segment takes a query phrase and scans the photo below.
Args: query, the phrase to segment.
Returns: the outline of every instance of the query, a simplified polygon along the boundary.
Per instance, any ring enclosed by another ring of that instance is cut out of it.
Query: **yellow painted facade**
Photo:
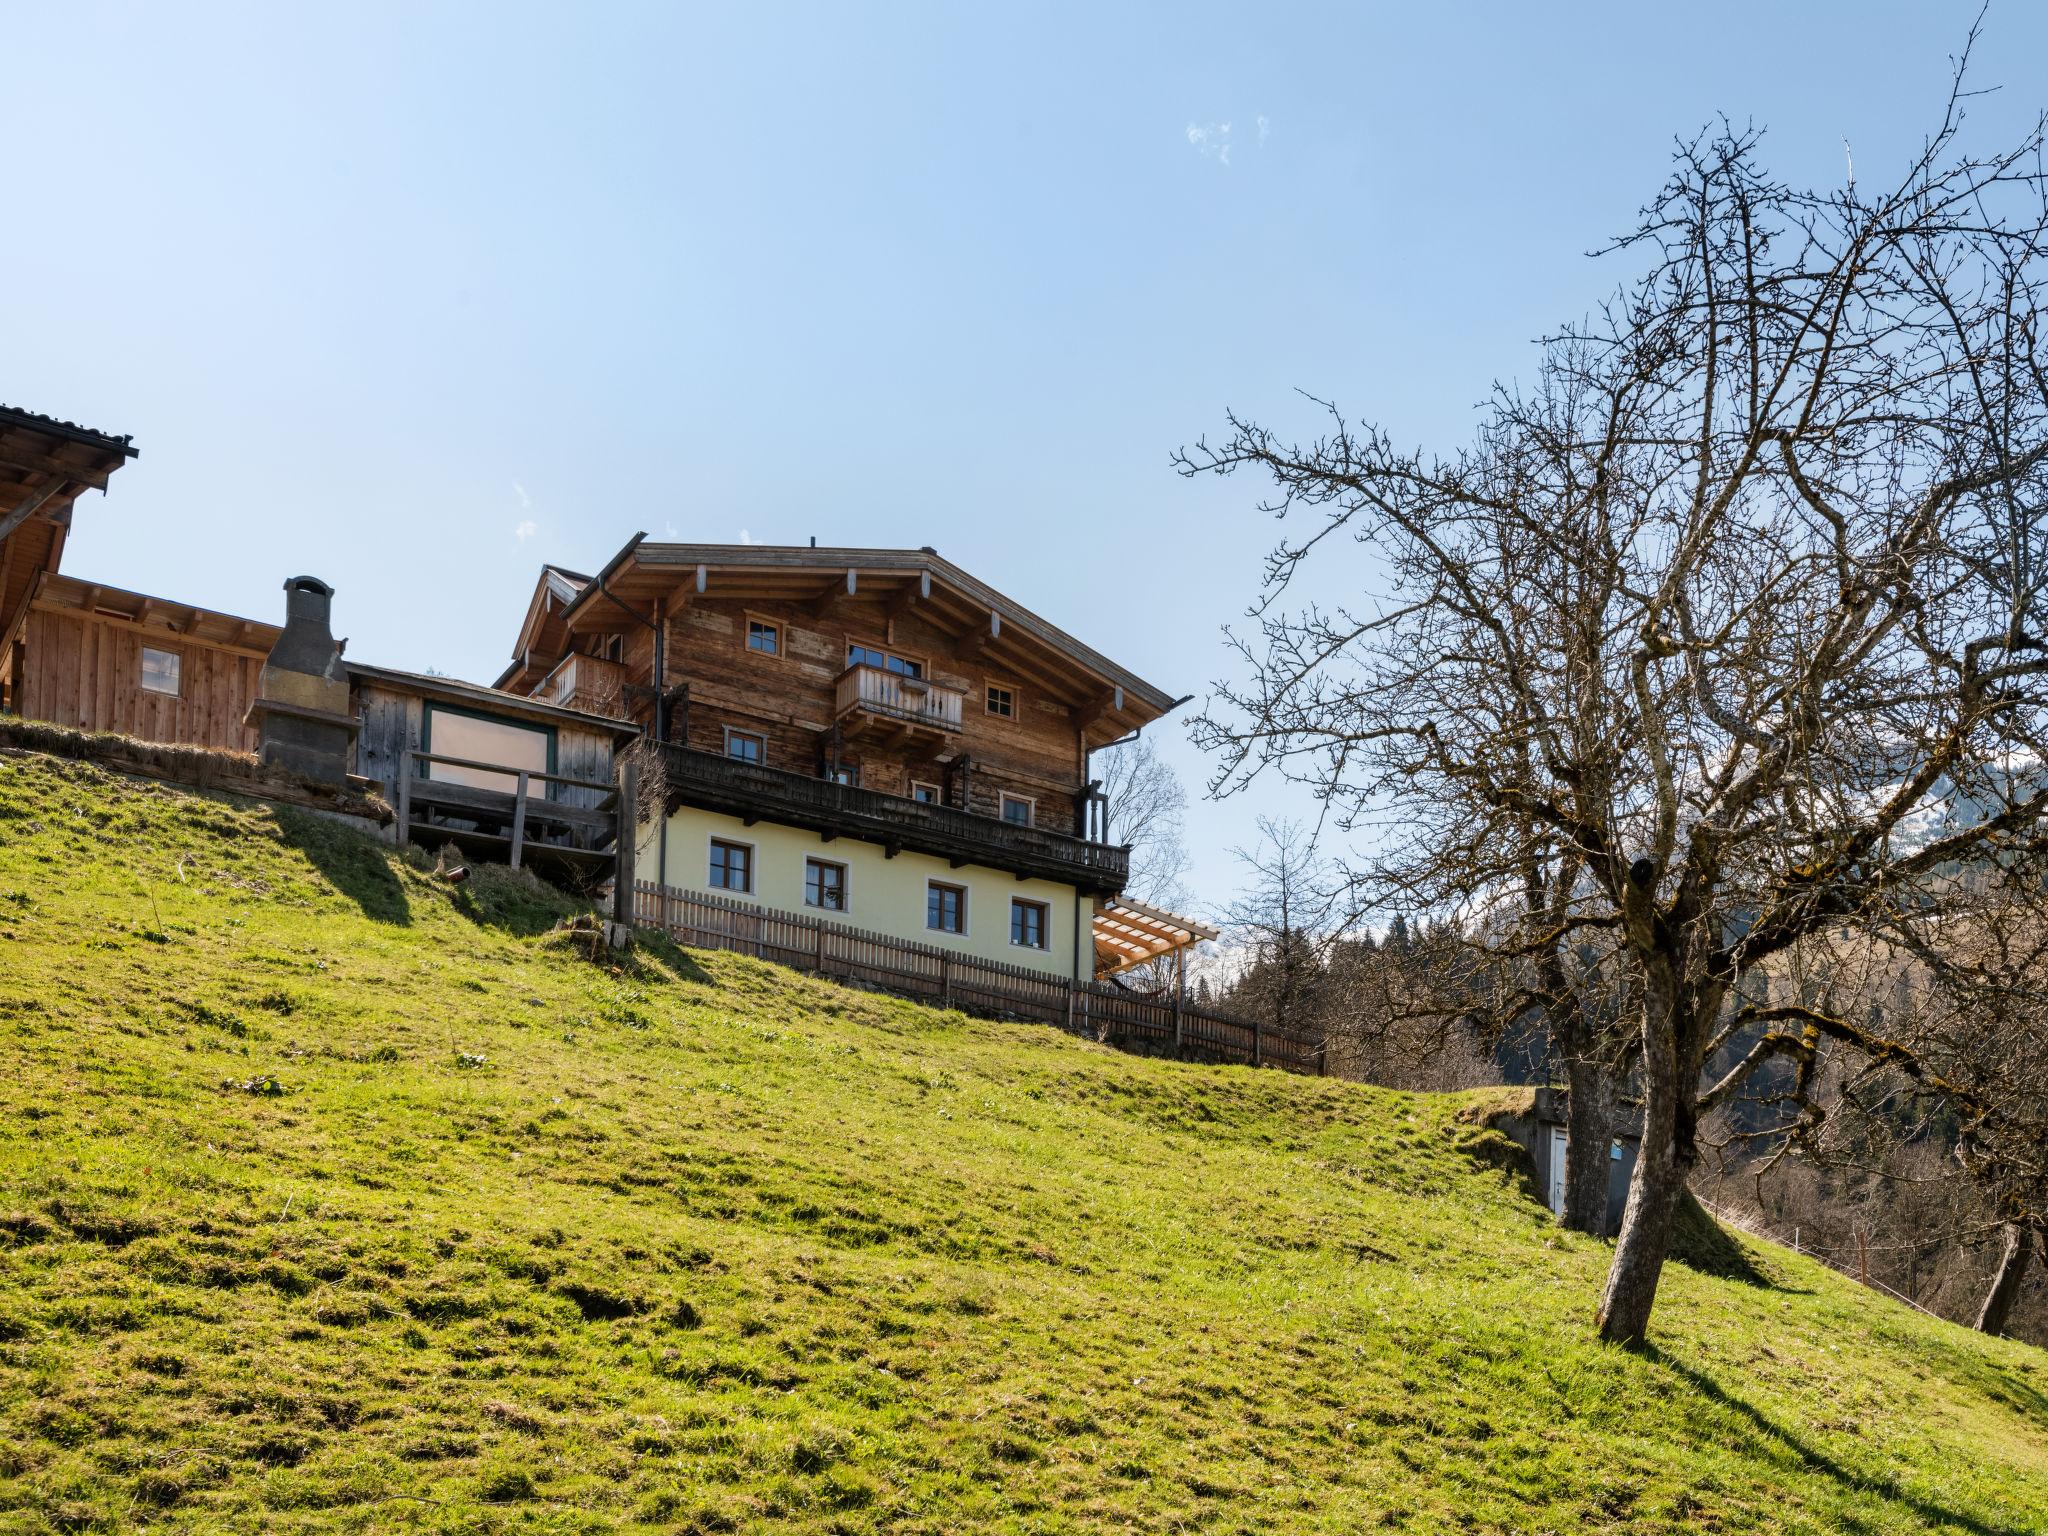
[[[1072,887],[973,865],[953,869],[948,860],[905,850],[891,859],[879,845],[843,837],[826,844],[816,833],[763,821],[747,826],[738,818],[686,807],[669,816],[664,874],[658,824],[642,826],[637,857],[638,876],[682,890],[725,896],[784,911],[841,922],[851,927],[1064,977],[1075,975],[1076,892]],[[753,849],[753,891],[745,894],[710,885],[711,842],[717,838]],[[805,905],[806,861],[814,856],[846,867],[846,911],[831,912]],[[967,890],[967,933],[940,933],[926,927],[927,886],[933,880]],[[1041,903],[1047,908],[1048,948],[1036,949],[1011,943],[1011,904],[1018,899]]]

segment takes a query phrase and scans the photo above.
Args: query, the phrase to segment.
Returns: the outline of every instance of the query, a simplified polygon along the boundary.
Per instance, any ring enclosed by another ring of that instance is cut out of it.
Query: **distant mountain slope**
[[[1124,1058],[1042,1028],[989,1025],[727,957],[649,945],[622,971],[591,964],[549,928],[569,904],[502,870],[454,887],[335,825],[12,754],[0,770],[0,1530],[716,1532],[2048,1531],[2048,1356],[1916,1317],[1780,1249],[1727,1246],[1724,1277],[1674,1266],[1649,1355],[1600,1348],[1589,1320],[1607,1249],[1556,1229],[1516,1176],[1479,1098],[1431,1099],[1285,1075]]]

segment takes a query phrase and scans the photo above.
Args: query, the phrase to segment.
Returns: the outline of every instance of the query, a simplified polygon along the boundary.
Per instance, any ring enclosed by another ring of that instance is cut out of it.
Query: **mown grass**
[[[994,1025],[654,941],[623,967],[589,963],[551,929],[572,904],[523,877],[487,869],[459,888],[327,821],[116,778],[94,767],[12,755],[0,773],[0,1529],[258,1531],[1806,1531],[2048,1531],[2048,1365],[2039,1354],[1914,1316],[1783,1250],[1744,1242],[1748,1280],[1675,1268],[1648,1353],[1602,1349],[1588,1319],[1607,1250],[1554,1229],[1474,1101],[1123,1057],[1036,1027]]]

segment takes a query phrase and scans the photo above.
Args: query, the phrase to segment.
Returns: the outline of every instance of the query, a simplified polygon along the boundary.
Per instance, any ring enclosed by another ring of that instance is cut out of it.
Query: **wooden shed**
[[[243,722],[278,626],[43,571],[32,588],[15,654],[15,713],[80,730],[114,732],[153,742],[256,750],[256,732]]]

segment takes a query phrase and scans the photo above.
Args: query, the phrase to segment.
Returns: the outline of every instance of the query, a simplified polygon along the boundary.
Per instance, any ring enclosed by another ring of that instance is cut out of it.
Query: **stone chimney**
[[[333,589],[315,577],[299,576],[285,581],[287,620],[261,671],[258,696],[246,720],[260,731],[260,756],[265,767],[280,769],[314,780],[341,785],[353,767],[353,742],[358,724],[349,709],[349,685],[341,653],[329,627]]]

